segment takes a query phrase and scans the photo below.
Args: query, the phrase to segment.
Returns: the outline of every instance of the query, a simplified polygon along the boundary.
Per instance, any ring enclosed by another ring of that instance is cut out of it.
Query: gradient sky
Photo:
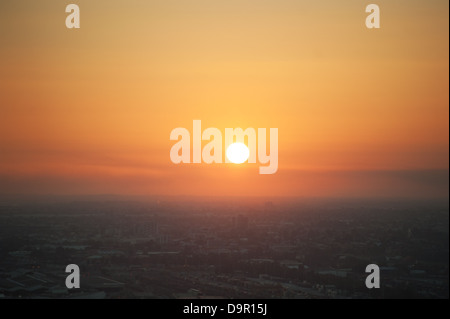
[[[449,4],[447,0],[424,0],[372,1],[381,7],[381,30],[370,30],[365,27],[365,6],[371,2],[352,0],[337,1],[261,0],[185,0],[73,1],[81,8],[81,30],[70,30],[65,28],[65,3],[60,1],[5,0],[0,2],[0,194],[116,194],[308,196],[361,196],[448,197],[449,141]],[[173,165],[168,154],[173,144],[169,139],[170,131],[178,126],[192,130],[193,119],[200,119],[204,128],[212,126],[222,130],[227,127],[277,127],[279,131],[279,169],[276,175],[258,175],[258,165]]]

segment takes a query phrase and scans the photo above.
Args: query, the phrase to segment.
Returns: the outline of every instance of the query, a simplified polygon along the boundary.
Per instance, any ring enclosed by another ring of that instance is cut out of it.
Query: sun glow
[[[241,164],[248,160],[250,153],[249,155],[249,150],[247,146],[245,144],[241,143],[232,143],[228,148],[226,152],[226,155],[229,161],[235,164]]]

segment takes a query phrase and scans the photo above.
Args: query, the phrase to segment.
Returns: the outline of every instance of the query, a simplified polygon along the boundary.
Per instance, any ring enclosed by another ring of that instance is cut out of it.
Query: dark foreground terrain
[[[449,298],[449,215],[448,202],[417,201],[413,202],[388,201],[302,200],[219,199],[209,201],[129,200],[107,198],[99,199],[11,202],[0,203],[0,298]],[[381,270],[381,288],[369,290],[365,285],[365,267],[370,264],[377,264]],[[65,285],[66,276],[65,269],[68,264],[78,264],[81,274],[81,288],[68,290]]]

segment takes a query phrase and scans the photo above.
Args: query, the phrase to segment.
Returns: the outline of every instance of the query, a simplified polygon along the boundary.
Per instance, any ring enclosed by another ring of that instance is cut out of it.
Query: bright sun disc
[[[226,152],[226,155],[230,162],[237,164],[241,164],[248,160],[249,156],[249,150],[247,146],[245,144],[241,143],[232,143],[228,148]]]

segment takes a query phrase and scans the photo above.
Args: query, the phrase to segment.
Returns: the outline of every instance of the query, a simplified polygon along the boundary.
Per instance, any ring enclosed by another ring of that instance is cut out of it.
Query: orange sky
[[[0,194],[100,194],[107,193],[128,194],[306,196],[448,196],[449,140],[449,62],[448,1],[430,0],[375,1],[381,8],[381,30],[368,30],[365,26],[365,1],[341,1],[245,0],[74,1],[81,8],[81,30],[65,29],[65,5],[58,1],[0,1]],[[170,160],[170,131],[178,126],[192,130],[193,119],[201,119],[203,127],[279,128],[279,171],[274,176],[258,175],[258,165],[173,165]]]

